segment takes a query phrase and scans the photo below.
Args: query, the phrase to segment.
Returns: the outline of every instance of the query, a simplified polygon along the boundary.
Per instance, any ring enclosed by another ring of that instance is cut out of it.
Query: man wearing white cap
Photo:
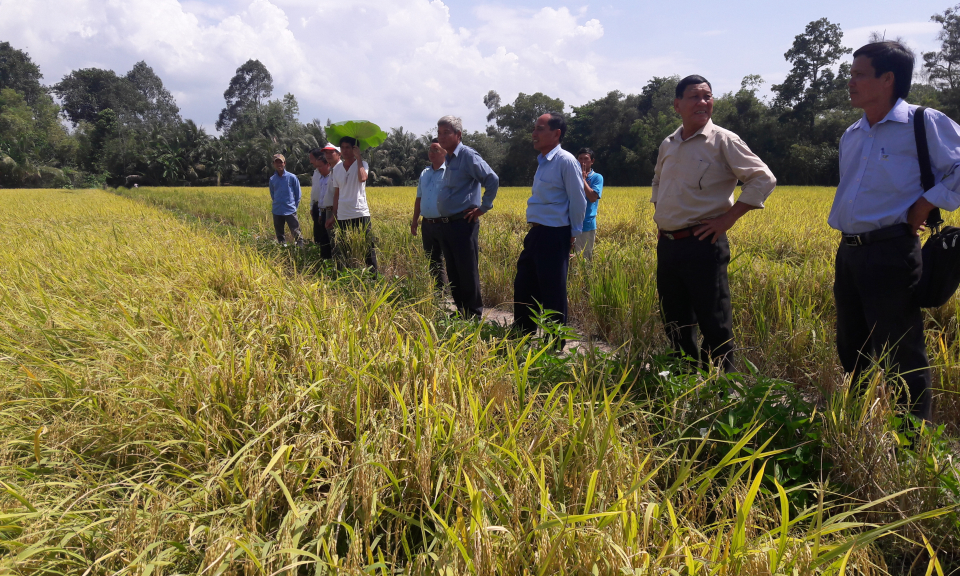
[[[327,229],[325,225],[329,210],[332,210],[332,191],[329,186],[333,165],[328,161],[326,151],[331,150],[339,154],[339,150],[330,143],[322,149],[318,148],[311,150],[309,157],[310,163],[316,168],[312,176],[311,201],[311,215],[314,225],[314,242],[320,247],[321,259],[332,259],[333,231]]]
[[[298,247],[303,247],[303,241],[300,230],[300,225],[296,215],[301,198],[301,188],[298,178],[289,172],[285,171],[285,157],[281,154],[274,154],[273,159],[273,165],[276,171],[269,181],[269,190],[272,201],[272,207],[273,219],[277,241],[281,246],[285,244],[284,228],[285,224],[289,227]]]

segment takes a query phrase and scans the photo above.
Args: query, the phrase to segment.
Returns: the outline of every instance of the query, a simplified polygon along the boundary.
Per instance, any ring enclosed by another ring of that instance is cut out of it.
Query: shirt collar
[[[463,148],[463,146],[462,142],[460,142],[451,154],[447,154],[448,157],[457,157],[460,152]]]
[[[707,123],[690,137],[685,140],[682,137],[683,126],[682,123],[670,137],[673,141],[682,142],[689,141],[701,134],[708,138],[715,130],[715,126],[712,121],[712,119],[708,119]]]
[[[552,161],[555,156],[557,155],[562,148],[558,142],[557,146],[550,151],[546,154],[540,154],[540,158],[542,158],[548,161]]]
[[[909,105],[902,99],[898,98],[892,109],[888,112],[882,120],[874,126],[890,121],[902,123],[909,123]],[[871,128],[864,112],[864,113],[855,125],[856,128],[870,130]]]
[[[894,106],[887,114],[881,122],[892,121],[903,123],[908,123],[909,119],[909,107],[907,103],[901,99],[898,99]]]
[[[433,168],[432,164],[427,164],[427,169],[431,171],[432,172],[439,172],[444,171],[446,167],[446,163],[443,163],[439,168],[435,169]]]

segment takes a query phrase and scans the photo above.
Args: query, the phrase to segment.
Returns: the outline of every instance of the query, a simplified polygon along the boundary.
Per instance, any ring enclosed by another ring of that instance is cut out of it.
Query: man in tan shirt
[[[704,78],[694,74],[683,79],[677,85],[673,107],[682,118],[682,126],[664,140],[660,146],[652,189],[652,201],[655,207],[654,219],[659,231],[657,251],[657,283],[662,317],[672,348],[700,361],[702,366],[709,360],[719,361],[725,371],[733,371],[733,340],[731,303],[727,272],[730,256],[726,232],[749,210],[760,208],[777,184],[773,174],[737,135],[712,123],[713,99],[711,84]],[[741,195],[735,203],[734,194],[738,180],[743,182]],[[702,346],[697,345],[698,327],[703,336]]]

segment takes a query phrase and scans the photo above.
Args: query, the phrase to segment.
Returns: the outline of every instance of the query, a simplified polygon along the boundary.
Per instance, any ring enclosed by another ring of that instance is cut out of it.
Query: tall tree
[[[573,109],[574,113],[569,123],[569,133],[565,141],[565,148],[575,154],[581,147],[593,148],[596,158],[596,170],[604,175],[605,182],[610,185],[624,185],[632,183],[637,167],[626,160],[629,150],[637,145],[637,138],[630,128],[640,116],[639,109],[640,95],[625,95],[618,91],[612,91],[602,98]]]
[[[640,117],[634,121],[630,127],[630,133],[634,143],[628,148],[622,148],[624,155],[624,161],[634,174],[632,185],[649,185],[653,178],[659,147],[662,141],[679,126],[681,120],[674,110],[675,89],[680,79],[679,75],[670,77],[655,77],[646,84],[639,95],[638,110]]]
[[[264,65],[258,60],[251,59],[239,67],[224,94],[226,105],[220,114],[216,124],[216,129],[227,133],[233,124],[242,118],[244,114],[250,110],[259,111],[263,104],[271,95],[273,91],[273,85],[272,76]]]
[[[500,95],[495,90],[491,90],[483,97],[483,102],[489,112],[486,118],[487,122],[495,121],[498,116],[502,102]],[[498,137],[501,135],[498,129],[494,126],[488,126],[486,131],[489,136],[494,137]]]
[[[930,19],[940,24],[941,28],[937,35],[937,39],[941,43],[939,51],[928,52],[923,54],[924,62],[923,66],[931,84],[942,91],[942,110],[953,118],[960,118],[960,4],[946,10],[941,14],[934,14]]]
[[[0,184],[7,186],[39,186],[56,187],[68,183],[61,169],[71,164],[76,160],[77,140],[68,133],[58,117],[59,109],[49,96],[39,98],[34,106],[29,106],[21,92],[8,88],[0,89]]]
[[[162,81],[144,61],[140,61],[126,74],[125,78],[137,92],[142,100],[142,119],[151,129],[165,125],[171,125],[180,121],[179,109],[173,96],[164,86]]]
[[[143,99],[131,83],[116,75],[113,71],[94,68],[89,68],[74,71],[64,77],[60,82],[53,86],[53,90],[61,100],[63,110],[69,119],[76,125],[83,121],[93,123],[97,122],[100,112],[111,108],[118,115],[142,113],[145,107]]]
[[[844,55],[850,53],[851,49],[842,46],[843,33],[839,26],[830,22],[826,17],[808,23],[803,33],[796,36],[793,45],[784,55],[785,59],[793,64],[791,71],[782,84],[772,85],[772,89],[777,95],[773,106],[779,110],[790,111],[787,115],[813,128],[818,115],[826,106],[826,102],[836,85],[836,76],[831,67]]]
[[[532,145],[531,134],[533,126],[537,118],[547,112],[563,112],[564,104],[562,100],[552,98],[539,92],[532,95],[520,93],[512,104],[499,106],[496,111],[496,124],[503,135],[507,150],[501,169],[501,181],[507,185],[525,185],[532,181],[537,165],[536,158],[538,154]]]
[[[40,83],[42,76],[38,66],[34,63],[26,52],[13,48],[9,42],[0,42],[0,90],[7,88],[15,90],[24,96],[27,104],[33,106],[40,97],[47,94],[47,90]]]

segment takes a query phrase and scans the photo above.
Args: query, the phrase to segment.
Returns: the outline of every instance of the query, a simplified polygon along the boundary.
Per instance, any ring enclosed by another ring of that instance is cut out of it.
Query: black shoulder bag
[[[946,303],[957,290],[960,285],[960,228],[951,226],[943,227],[944,222],[938,207],[930,211],[926,224],[931,231],[931,235],[922,247],[922,274],[914,294],[915,301],[921,308],[937,308]],[[919,107],[914,115],[914,129],[923,190],[927,191],[935,186],[935,180],[932,172],[924,118],[926,107]]]

